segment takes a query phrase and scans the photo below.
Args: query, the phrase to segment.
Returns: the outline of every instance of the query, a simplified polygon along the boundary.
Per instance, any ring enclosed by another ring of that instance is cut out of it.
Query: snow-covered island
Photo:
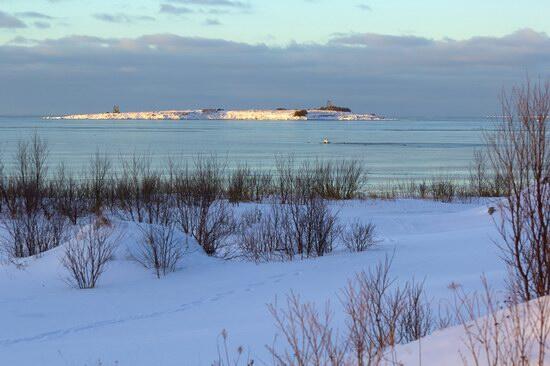
[[[43,118],[48,119],[83,120],[247,120],[270,121],[287,121],[294,120],[298,121],[317,120],[356,121],[368,121],[383,120],[384,117],[374,114],[359,114],[348,111],[326,110],[321,109],[299,110],[295,109],[267,110],[254,109],[249,110],[196,109],[198,110],[177,110],[155,111],[131,112],[114,112],[90,114],[77,114]]]

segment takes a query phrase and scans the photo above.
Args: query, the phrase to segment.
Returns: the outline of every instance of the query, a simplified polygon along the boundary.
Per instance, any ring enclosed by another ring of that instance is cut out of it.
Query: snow
[[[471,353],[465,345],[468,338],[465,326],[471,330],[471,335],[478,335],[483,337],[482,333],[476,333],[476,324],[481,329],[487,329],[487,334],[500,334],[500,350],[496,349],[493,337],[487,338],[491,344],[489,347],[491,360],[495,360],[495,354],[509,356],[510,346],[509,340],[505,339],[508,331],[516,328],[525,330],[526,340],[525,354],[530,361],[528,365],[540,365],[534,360],[538,360],[538,343],[535,339],[539,333],[535,329],[541,325],[541,314],[547,314],[550,303],[550,297],[547,296],[530,302],[526,304],[521,304],[513,311],[506,309],[497,311],[495,315],[482,317],[463,325],[456,326],[437,331],[417,341],[404,345],[397,346],[392,352],[402,365],[417,365],[421,362],[425,366],[454,366],[475,365],[476,363]],[[476,344],[477,354],[482,365],[486,364],[486,355],[481,344]],[[544,357],[544,364],[550,363],[550,354],[546,351]],[[514,364],[512,358],[497,364]],[[517,315],[517,321],[509,319]],[[499,326],[499,330],[495,330],[495,326]],[[497,325],[493,324],[497,318]]]
[[[306,301],[313,301],[320,305],[329,300],[335,312],[336,325],[344,327],[339,296],[348,279],[390,255],[394,256],[392,274],[404,281],[412,278],[423,280],[434,307],[452,296],[448,287],[451,282],[459,284],[466,290],[481,288],[480,275],[485,274],[495,288],[502,288],[504,269],[492,240],[498,236],[492,218],[487,212],[489,201],[465,203],[444,203],[420,200],[360,200],[332,203],[343,223],[357,219],[375,222],[382,242],[375,249],[362,253],[350,253],[340,250],[322,258],[299,261],[256,264],[240,260],[224,260],[205,256],[191,238],[187,240],[188,248],[178,271],[158,280],[152,273],[130,259],[128,254],[136,244],[138,231],[135,223],[115,221],[116,228],[123,234],[116,256],[100,280],[97,288],[90,290],[73,289],[64,281],[65,273],[59,262],[63,247],[26,260],[22,270],[7,262],[0,266],[0,365],[96,365],[100,361],[102,365],[210,365],[217,357],[216,343],[223,328],[229,332],[231,347],[243,346],[259,364],[270,361],[264,345],[272,344],[276,330],[265,305],[277,299],[283,300],[292,289]],[[432,335],[433,349],[423,343],[423,351],[438,365],[457,345],[458,330],[451,329]],[[403,346],[399,355],[417,365],[414,345]],[[254,204],[240,204],[239,211],[251,208]],[[448,334],[446,342],[441,341],[441,334]]]
[[[320,110],[308,110],[307,117],[299,117],[294,115],[297,110],[230,110],[226,111],[222,110],[202,110],[175,110],[161,111],[139,112],[105,113],[89,114],[79,114],[56,117],[46,117],[46,119],[90,120],[247,120],[284,121],[293,120],[297,121],[304,120],[339,120],[343,121],[376,120],[382,120],[383,117],[372,114],[357,114],[349,112],[324,111]]]

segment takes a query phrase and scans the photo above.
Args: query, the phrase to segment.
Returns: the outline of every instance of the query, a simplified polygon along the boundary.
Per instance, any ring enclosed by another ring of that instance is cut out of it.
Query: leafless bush
[[[400,320],[403,310],[405,295],[404,291],[398,288],[393,288],[395,279],[391,278],[389,272],[391,260],[387,259],[385,263],[377,265],[374,270],[359,273],[354,281],[350,281],[344,292],[343,302],[348,321],[349,342],[358,365],[377,365],[382,361],[387,350],[395,346],[399,341],[400,334],[399,330]]]
[[[329,162],[316,161],[313,168],[314,174],[314,187],[316,194],[325,199],[350,199],[358,197],[365,183],[366,174],[364,169],[360,162],[353,160],[343,160],[338,162]]]
[[[90,212],[86,194],[86,189],[74,175],[66,170],[64,164],[61,164],[58,169],[56,177],[53,180],[50,185],[50,198],[53,202],[56,211],[61,215],[68,218],[73,225],[78,224],[78,219],[83,217]]]
[[[221,249],[226,246],[226,239],[234,234],[237,226],[232,207],[223,198],[223,167],[215,157],[206,158],[198,157],[194,162],[194,170],[190,171],[187,167],[177,171],[174,186],[176,206],[179,223],[184,233],[192,235],[208,256],[218,255]]]
[[[154,270],[155,274],[158,278],[176,270],[179,262],[183,255],[183,244],[176,239],[177,226],[174,221],[167,218],[162,224],[144,224],[140,225],[141,235],[141,240],[137,249],[131,253],[134,259],[145,267]]]
[[[91,201],[91,211],[97,215],[101,215],[110,194],[109,189],[112,185],[110,183],[111,161],[106,154],[102,154],[98,151],[90,158],[86,180],[88,185],[87,188]]]
[[[319,197],[327,199],[351,199],[360,196],[366,179],[366,173],[362,165],[356,161],[325,162],[321,161],[317,161],[313,163],[305,162],[298,166],[295,163],[291,158],[284,159],[280,157],[276,159],[277,185],[277,189],[279,197],[283,203],[293,200],[301,200],[303,201],[312,197]]]
[[[227,197],[229,201],[233,203],[251,201],[259,201],[270,194],[271,194],[272,176],[270,172],[266,172],[254,171],[246,166],[241,166],[230,173],[227,190]]]
[[[312,197],[302,202],[294,200],[281,206],[282,212],[282,225],[281,230],[285,231],[286,235],[292,242],[295,254],[303,258],[319,256],[332,252],[335,238],[339,235],[340,229],[337,215],[332,212],[326,201],[320,198]]]
[[[131,159],[122,161],[122,171],[121,176],[117,178],[114,184],[114,199],[115,203],[114,208],[115,213],[122,216],[122,218],[138,222],[157,223],[161,223],[164,206],[168,204],[170,196],[170,190],[166,189],[167,182],[163,181],[161,173],[151,167],[151,159],[147,157],[133,155]]]
[[[47,143],[35,134],[30,141],[20,141],[14,158],[15,164],[15,171],[11,183],[11,187],[8,187],[16,197],[15,198],[5,197],[5,201],[12,213],[17,209],[12,206],[24,207],[25,211],[29,213],[39,211],[44,203],[46,186],[46,179],[48,171],[47,159],[49,154]]]
[[[241,346],[237,347],[236,352],[236,356],[233,357],[230,353],[228,343],[228,335],[227,330],[223,329],[220,335],[221,339],[221,345],[219,340],[217,349],[218,355],[217,360],[212,363],[212,366],[237,366],[241,365],[246,366],[254,366],[254,360],[250,359],[249,357],[245,359],[243,356],[244,352],[244,348]]]
[[[292,196],[296,194],[295,191],[295,187],[294,160],[290,157],[285,158],[278,156],[280,157],[276,157],[275,163],[276,167],[277,188],[277,192],[279,200],[283,203],[285,203],[290,200]]]
[[[91,220],[88,224],[80,227],[77,237],[67,243],[65,249],[64,255],[61,260],[61,263],[69,273],[67,280],[70,284],[82,289],[94,288],[112,257],[117,246],[118,238],[113,237],[113,228],[104,224],[99,220]]]
[[[445,202],[452,202],[455,197],[456,193],[456,186],[451,178],[443,177],[437,177],[439,178],[434,178],[431,182],[429,187],[431,195],[435,200],[439,200]]]
[[[469,173],[469,193],[471,196],[484,197],[499,197],[505,194],[506,187],[505,178],[500,175],[500,172],[493,172],[490,163],[487,153],[481,150],[474,150],[473,160],[470,166]]]
[[[369,249],[374,246],[377,242],[376,235],[376,226],[372,223],[364,224],[357,221],[347,227],[347,229],[342,231],[342,240],[345,246],[352,252],[361,252]]]
[[[3,196],[2,192],[6,189],[7,181],[8,180],[5,174],[5,169],[2,152],[0,149],[0,215],[3,213],[4,209]]]
[[[403,288],[396,287],[395,280],[388,275],[392,259],[387,259],[384,263],[379,264],[372,271],[359,273],[354,280],[350,281],[344,291],[342,300],[347,321],[347,332],[340,333],[332,326],[332,314],[327,305],[323,313],[319,313],[313,304],[301,302],[299,297],[293,293],[287,298],[287,309],[280,309],[274,304],[269,305],[269,310],[274,318],[285,348],[275,343],[267,348],[274,357],[274,365],[367,365],[398,364],[393,349],[395,345],[416,340],[430,333],[434,328],[435,321],[425,296],[422,283],[406,283]]]
[[[430,333],[434,330],[435,321],[424,293],[423,283],[406,282],[403,287],[398,287],[395,282],[395,278],[390,277],[391,258],[387,257],[385,261],[379,264],[372,270],[357,274],[355,280],[349,282],[344,292],[343,303],[348,321],[348,339],[350,351],[353,356],[355,365],[378,365],[383,361],[396,364],[393,351],[395,345],[416,340]]]
[[[407,343],[415,341],[428,335],[435,330],[436,325],[435,318],[432,312],[429,301],[426,297],[423,283],[418,283],[414,282],[408,282],[405,288],[403,308],[399,321],[399,339],[400,343]],[[443,317],[440,319],[445,324],[447,318]]]
[[[517,292],[516,296],[525,301],[550,294],[550,166],[549,135],[547,131],[548,118],[550,111],[550,82],[533,84],[528,81],[525,87],[513,89],[511,96],[504,95],[502,99],[503,121],[499,123],[495,133],[486,136],[492,168],[498,175],[505,177],[506,195],[499,205],[500,217],[499,227],[500,239],[499,244],[510,273],[509,285],[511,291]]]
[[[64,218],[54,213],[50,216],[45,215],[42,211],[25,212],[25,207],[17,208],[16,214],[5,215],[0,219],[0,224],[5,230],[7,234],[1,239],[3,243],[3,248],[11,258],[21,258],[36,255],[58,246],[66,237],[67,224]]]
[[[327,303],[323,313],[319,313],[313,303],[302,303],[298,295],[292,293],[287,298],[287,309],[281,309],[271,303],[268,307],[271,313],[287,347],[280,349],[275,345],[267,347],[274,360],[273,364],[293,366],[322,365],[339,366],[351,363],[346,363],[346,344],[332,327],[332,314]]]
[[[465,335],[463,339],[464,349],[461,354],[464,364],[498,366],[536,365],[543,366],[547,360],[546,356],[550,332],[550,300],[548,296],[539,298],[526,303],[521,303],[519,298],[510,298],[506,307],[500,303],[484,278],[484,291],[480,294],[467,295],[462,291],[456,291],[456,314],[463,327]]]
[[[207,206],[192,207],[192,228],[191,233],[193,237],[202,247],[207,255],[213,256],[220,254],[220,250],[224,248],[227,244],[225,240],[236,232],[236,222],[232,208],[225,200],[218,200]]]
[[[248,213],[240,223],[237,238],[242,255],[255,261],[284,260],[293,260],[297,255],[301,259],[322,256],[333,251],[334,242],[341,230],[338,220],[337,215],[332,212],[325,200],[318,198],[312,198],[302,203],[298,201],[293,201],[283,204],[276,202],[272,203],[269,210],[264,212],[256,211]]]
[[[222,197],[224,189],[225,166],[222,163],[217,157],[213,156],[209,157],[199,156],[193,160],[194,168],[187,180],[188,180],[190,193],[195,205],[203,207],[207,206]]]
[[[7,234],[2,240],[4,249],[13,257],[23,257],[35,255],[58,246],[64,238],[66,230],[66,220],[57,213],[51,206],[50,199],[47,195],[47,178],[48,167],[47,163],[48,151],[47,143],[35,134],[29,142],[20,142],[14,158],[15,164],[15,171],[11,177],[3,180],[0,190],[0,197],[6,205],[6,211],[0,215],[0,225],[4,227]]]
[[[292,260],[295,254],[294,247],[290,237],[281,227],[284,216],[282,211],[280,205],[272,205],[270,211],[264,212],[256,209],[246,213],[242,216],[238,232],[238,243],[241,254],[246,258],[258,262],[262,262],[276,260]]]

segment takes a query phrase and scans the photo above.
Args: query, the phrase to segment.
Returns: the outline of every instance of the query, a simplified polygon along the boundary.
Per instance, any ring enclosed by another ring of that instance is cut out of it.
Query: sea
[[[494,129],[496,121],[486,118],[401,118],[394,120],[370,121],[224,121],[202,120],[152,121],[96,121],[46,120],[39,117],[0,117],[0,155],[7,169],[13,167],[14,157],[18,144],[22,141],[28,141],[35,133],[48,144],[48,164],[54,168],[62,162],[68,170],[81,171],[89,162],[91,156],[98,152],[107,155],[112,161],[113,170],[119,169],[123,160],[135,155],[145,155],[150,157],[153,165],[157,167],[165,166],[169,160],[190,164],[198,156],[216,156],[230,169],[242,165],[265,170],[274,170],[277,158],[290,158],[296,163],[319,160],[327,161],[358,160],[363,164],[368,174],[368,183],[373,185],[406,180],[420,180],[443,175],[458,178],[466,178],[475,150],[484,149],[484,134]]]

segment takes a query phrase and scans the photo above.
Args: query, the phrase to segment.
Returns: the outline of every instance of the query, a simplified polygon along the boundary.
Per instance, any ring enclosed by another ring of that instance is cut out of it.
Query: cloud
[[[51,25],[47,22],[39,21],[37,21],[32,24],[37,28],[42,29],[46,29],[51,27]]]
[[[411,47],[431,45],[434,41],[426,38],[411,36],[402,36],[384,35],[372,33],[365,33],[361,34],[353,33],[347,35],[337,34],[331,41],[331,43],[352,46],[364,46],[387,47]]]
[[[365,11],[372,11],[372,7],[367,4],[361,4],[357,5],[357,7],[358,8]]]
[[[0,79],[10,85],[9,92],[0,89],[0,114],[62,113],[104,110],[116,101],[131,109],[196,108],[207,106],[237,108],[289,106],[296,107],[317,106],[329,98],[358,111],[368,111],[390,115],[484,115],[498,112],[497,96],[502,87],[522,81],[527,70],[531,75],[550,76],[550,39],[547,34],[524,29],[502,37],[475,37],[464,40],[436,40],[394,35],[366,34],[335,35],[327,44],[292,44],[286,47],[272,47],[214,39],[184,37],[172,34],[155,34],[132,38],[112,38],[78,36],[34,41],[22,39],[0,47]]]
[[[216,19],[208,18],[210,19],[206,19],[203,24],[209,26],[215,26],[223,24],[218,20]]]
[[[92,16],[97,19],[105,22],[116,23],[133,23],[141,21],[152,21],[156,19],[149,16],[137,16],[129,15],[122,13],[111,14],[109,13],[97,13]]]
[[[1,11],[0,12],[0,28],[24,28],[27,26],[21,20],[16,17]]]
[[[168,0],[168,1],[180,3],[184,4],[201,6],[214,7],[219,7],[240,8],[250,8],[250,3],[246,2],[234,0]]]
[[[177,15],[193,13],[194,11],[191,9],[184,7],[178,7],[168,4],[161,4],[160,11],[162,13],[173,14]]]
[[[50,20],[54,19],[53,17],[43,13],[32,11],[28,11],[26,12],[22,12],[16,13],[17,16],[25,18],[39,19],[46,20]]]

